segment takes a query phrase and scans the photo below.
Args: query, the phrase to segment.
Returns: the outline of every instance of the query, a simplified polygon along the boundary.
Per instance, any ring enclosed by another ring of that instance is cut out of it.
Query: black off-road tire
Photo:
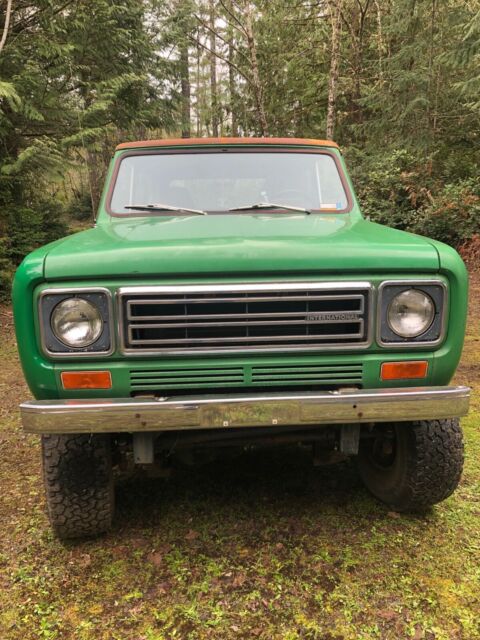
[[[464,454],[462,431],[457,418],[406,423],[398,423],[382,426],[381,430],[387,438],[362,438],[358,459],[359,471],[364,483],[373,495],[398,512],[414,511],[422,511],[450,496],[459,484],[463,468]],[[387,451],[385,455],[385,442]]]
[[[49,519],[56,535],[62,539],[95,536],[105,532],[110,528],[114,511],[114,489],[112,468],[110,439],[108,435],[97,435],[42,435],[42,451],[43,473]]]

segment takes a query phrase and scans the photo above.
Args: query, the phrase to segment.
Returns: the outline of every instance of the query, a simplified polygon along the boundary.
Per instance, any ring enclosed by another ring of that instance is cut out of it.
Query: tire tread
[[[379,470],[370,462],[368,454],[361,447],[359,459],[359,468],[363,481],[371,493],[397,511],[422,511],[435,504],[444,500],[450,496],[459,484],[463,468],[464,456],[464,449],[462,431],[458,419],[437,419],[395,424],[396,436],[397,458],[391,469]]]
[[[42,451],[43,473],[49,519],[56,535],[61,539],[95,536],[105,532],[110,528],[113,516],[114,498],[110,443],[109,437],[104,435],[42,435]]]
[[[410,474],[408,482],[410,497],[408,509],[421,509],[445,500],[452,494],[458,485],[462,474],[464,458],[464,450],[462,433],[458,419],[445,419],[441,420],[420,421],[413,424],[414,449],[417,453],[414,472]]]

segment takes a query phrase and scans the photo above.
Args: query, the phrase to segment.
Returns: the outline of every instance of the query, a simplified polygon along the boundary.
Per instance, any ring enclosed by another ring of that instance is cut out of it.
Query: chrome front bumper
[[[470,388],[462,386],[444,386],[343,391],[257,395],[213,395],[196,397],[188,396],[152,399],[136,398],[116,399],[42,400],[26,402],[20,405],[23,426],[25,431],[35,433],[85,433],[163,431],[191,429],[309,425],[321,425],[405,421],[459,417],[468,413]]]

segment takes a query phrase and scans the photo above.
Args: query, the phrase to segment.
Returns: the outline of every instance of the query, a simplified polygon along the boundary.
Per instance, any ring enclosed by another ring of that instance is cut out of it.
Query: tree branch
[[[239,67],[229,60],[224,56],[223,56],[217,52],[213,52],[208,46],[203,43],[198,39],[192,35],[187,36],[191,41],[205,50],[210,53],[215,55],[218,58],[237,71],[237,73],[241,76],[251,85],[252,81]]]
[[[0,54],[3,49],[5,45],[8,33],[9,28],[12,9],[12,4],[13,0],[7,0],[7,6],[6,10],[4,27],[2,37],[0,41]]]
[[[232,43],[224,38],[217,30],[213,29],[197,14],[193,14],[200,24],[210,32],[220,39],[224,44],[230,46],[239,56],[243,57],[246,62],[251,63],[248,57]]]
[[[246,36],[246,32],[241,21],[236,17],[233,11],[232,11],[228,8],[223,0],[219,0],[219,1],[222,6],[224,10],[233,20],[236,24],[230,23],[233,27],[239,31],[245,36]]]

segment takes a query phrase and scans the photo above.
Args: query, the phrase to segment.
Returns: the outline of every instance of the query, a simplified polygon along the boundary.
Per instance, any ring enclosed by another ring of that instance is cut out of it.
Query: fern
[[[13,162],[2,165],[1,173],[5,175],[12,176],[20,174],[39,173],[39,175],[57,177],[63,175],[65,168],[65,157],[61,150],[55,142],[47,139],[35,139],[32,144],[20,152],[17,159]]]
[[[22,101],[13,84],[9,82],[5,82],[0,80],[0,111],[1,109],[1,102],[2,100],[6,102],[11,110],[15,112],[19,111],[22,104]]]

